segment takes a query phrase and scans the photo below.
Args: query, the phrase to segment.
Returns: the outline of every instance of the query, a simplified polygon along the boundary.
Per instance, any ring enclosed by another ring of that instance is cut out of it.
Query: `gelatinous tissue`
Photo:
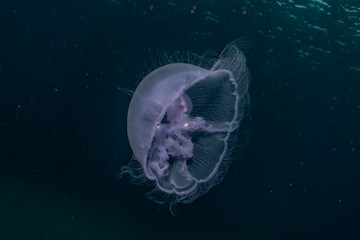
[[[149,199],[159,203],[168,203],[172,205],[178,203],[188,203],[205,193],[213,186],[221,182],[232,160],[231,154],[240,136],[239,129],[245,117],[249,117],[249,96],[248,91],[250,75],[246,65],[246,60],[241,48],[241,41],[234,41],[227,45],[217,58],[209,58],[205,55],[192,57],[194,63],[186,63],[182,62],[166,64],[154,70],[143,79],[134,93],[129,106],[127,120],[127,130],[129,142],[133,152],[133,157],[127,166],[122,167],[121,175],[129,175],[134,183],[143,184],[147,182],[152,182],[152,189],[147,195]]]

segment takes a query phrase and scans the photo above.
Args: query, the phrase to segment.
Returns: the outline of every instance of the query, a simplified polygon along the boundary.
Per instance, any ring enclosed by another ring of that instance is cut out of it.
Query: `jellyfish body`
[[[246,64],[245,56],[239,48],[237,44],[233,42],[224,49],[217,59],[207,60],[212,64],[208,69],[188,63],[173,63],[165,65],[154,70],[143,79],[135,91],[129,106],[127,121],[127,129],[129,142],[134,154],[132,161],[126,166],[122,168],[122,173],[129,173],[134,182],[142,183],[146,180],[153,181],[154,185],[153,189],[148,195],[153,201],[161,203],[168,202],[172,204],[180,202],[188,203],[205,193],[213,186],[222,180],[232,160],[230,154],[236,143],[241,122],[247,113],[249,102],[248,88],[250,77]]]

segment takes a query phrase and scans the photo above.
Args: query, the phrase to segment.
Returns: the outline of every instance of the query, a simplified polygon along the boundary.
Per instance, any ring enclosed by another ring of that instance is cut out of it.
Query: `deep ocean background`
[[[0,3],[0,240],[95,239],[207,239],[277,239],[360,239],[360,3],[356,1],[270,1],[200,0],[196,1],[102,0],[86,0],[26,1],[14,0]],[[134,89],[151,68],[153,57],[160,52],[190,51],[200,54],[207,50],[220,52],[227,43],[238,38],[246,39],[249,44],[246,55],[252,76],[250,91],[251,101],[251,139],[239,159],[234,160],[223,182],[189,205],[184,205],[175,217],[170,214],[168,208],[148,201],[144,196],[145,189],[118,178],[117,174],[121,166],[127,164],[132,155],[126,135],[126,115],[130,98],[118,88]]]

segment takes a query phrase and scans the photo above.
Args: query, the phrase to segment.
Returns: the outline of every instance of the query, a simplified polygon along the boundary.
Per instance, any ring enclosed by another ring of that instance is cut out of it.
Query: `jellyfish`
[[[133,95],[128,109],[127,122],[127,133],[133,156],[128,165],[122,167],[121,175],[128,174],[133,182],[139,184],[149,183],[151,189],[147,194],[148,198],[158,203],[167,203],[171,205],[179,203],[189,203],[205,193],[212,187],[222,181],[233,159],[232,154],[239,138],[239,129],[244,119],[249,115],[249,96],[248,91],[250,75],[246,65],[246,59],[241,49],[241,42],[235,41],[227,45],[218,57],[209,59],[205,56],[192,57],[193,60],[197,58],[197,63],[191,62],[173,62],[157,68],[151,72],[140,82]]]

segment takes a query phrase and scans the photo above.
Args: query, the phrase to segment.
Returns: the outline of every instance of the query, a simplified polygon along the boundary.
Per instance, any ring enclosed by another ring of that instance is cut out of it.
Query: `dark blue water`
[[[356,1],[307,0],[301,1],[238,1],[232,0],[188,1],[109,0],[99,1],[14,1],[0,4],[0,240],[32,239],[237,239],[358,239],[360,235],[359,225],[360,175],[360,4]],[[246,54],[252,77],[250,90],[252,119],[250,142],[231,166],[223,182],[192,203],[181,207],[177,216],[172,217],[167,206],[160,206],[147,200],[144,196],[145,188],[137,186],[116,177],[120,167],[127,164],[132,155],[126,135],[126,115],[130,97],[118,90],[119,86],[133,90],[150,70],[158,54],[190,51],[201,54],[208,49],[219,53],[228,42],[242,37],[249,43]]]

